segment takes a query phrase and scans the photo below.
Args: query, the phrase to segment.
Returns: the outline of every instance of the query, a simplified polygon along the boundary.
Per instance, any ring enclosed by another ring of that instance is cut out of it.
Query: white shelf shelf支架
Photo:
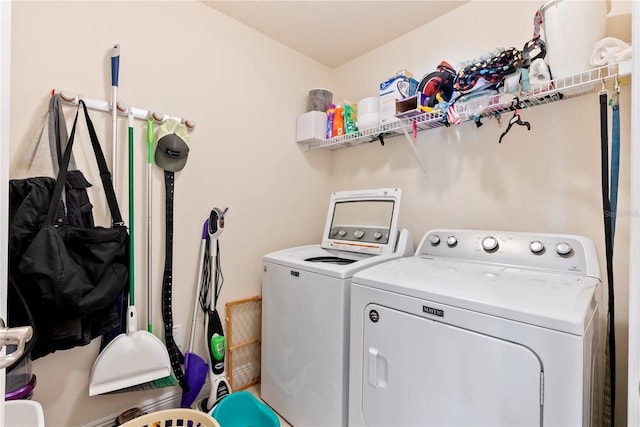
[[[488,117],[497,116],[513,111],[517,108],[524,109],[598,92],[606,89],[606,84],[616,80],[620,81],[631,74],[631,61],[627,61],[596,68],[572,75],[551,80],[548,85],[527,92],[521,91],[517,93],[497,94],[487,101],[488,106],[483,109],[479,116],[474,116],[466,111],[462,110],[458,112],[462,123]],[[376,142],[383,142],[385,138],[393,138],[404,134],[426,176],[427,170],[426,166],[420,157],[415,146],[415,141],[419,132],[447,126],[445,110],[434,111],[400,119],[394,122],[363,129],[350,133],[328,139],[314,139],[301,142],[307,151],[319,149],[336,150],[365,143]]]

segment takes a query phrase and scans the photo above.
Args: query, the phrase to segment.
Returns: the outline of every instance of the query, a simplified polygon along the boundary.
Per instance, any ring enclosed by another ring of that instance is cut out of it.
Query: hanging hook
[[[150,111],[148,115],[148,118],[158,123],[163,123],[165,119],[165,115],[163,113],[157,112],[152,112]]]
[[[520,104],[519,97],[514,97],[514,99],[512,101],[512,108],[518,109],[520,108]]]
[[[509,121],[508,126],[504,132],[501,135],[499,139],[499,143],[501,143],[504,136],[510,131],[511,127],[515,124],[522,126],[526,126],[528,131],[531,129],[530,122],[522,121],[520,117],[520,113],[519,102],[518,98],[514,98],[515,103],[518,107],[516,108],[512,117]]]
[[[494,116],[497,120],[498,124],[499,127],[501,124],[501,116],[500,112],[496,111],[495,113],[494,111]]]
[[[117,100],[116,105],[117,113],[123,115],[128,116],[130,112],[130,107],[121,100]]]

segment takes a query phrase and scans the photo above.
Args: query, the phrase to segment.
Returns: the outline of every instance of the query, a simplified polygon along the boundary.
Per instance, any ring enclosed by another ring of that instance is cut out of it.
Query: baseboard
[[[115,423],[115,420],[123,411],[132,407],[138,407],[144,412],[148,413],[166,409],[176,408],[180,407],[182,392],[180,388],[173,388],[173,389],[163,394],[156,398],[145,400],[136,404],[132,401],[131,406],[128,408],[123,408],[120,412],[109,415],[85,425],[81,427],[114,427]],[[202,388],[196,400],[197,403],[202,399],[209,396],[210,385],[207,382]]]

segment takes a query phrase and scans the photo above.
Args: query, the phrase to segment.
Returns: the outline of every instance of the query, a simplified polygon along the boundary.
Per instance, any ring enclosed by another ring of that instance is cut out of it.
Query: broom
[[[129,304],[126,334],[121,334],[108,344],[99,355],[94,364],[91,374],[89,390],[90,396],[102,394],[115,393],[159,388],[174,385],[178,381],[172,380],[170,359],[166,347],[159,339],[149,332],[137,330],[137,312],[135,308],[134,291],[134,245],[133,208],[134,202],[133,191],[133,114],[129,111],[129,215],[130,227],[129,246],[130,250],[129,259],[130,263],[129,280]]]

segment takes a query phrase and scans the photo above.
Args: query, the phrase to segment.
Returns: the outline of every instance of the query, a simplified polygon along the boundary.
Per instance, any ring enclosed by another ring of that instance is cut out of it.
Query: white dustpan
[[[135,306],[129,306],[128,312],[127,333],[119,335],[108,344],[99,355],[93,366],[90,379],[89,394],[91,396],[107,393],[139,385],[167,377],[171,374],[171,364],[167,350],[163,343],[154,335],[146,331],[137,331],[137,312]]]
[[[123,391],[152,388],[155,381],[169,377],[172,371],[169,355],[165,345],[155,336],[151,332],[137,330],[138,322],[134,299],[134,253],[134,229],[133,224],[134,214],[133,209],[134,205],[133,192],[134,177],[133,138],[133,114],[130,109],[128,116],[129,138],[129,286],[129,304],[127,316],[127,334],[120,334],[107,345],[98,356],[93,366],[90,378],[89,395],[93,396],[122,390]],[[112,80],[115,75],[113,106],[116,102],[117,79],[119,56],[119,46],[115,45],[112,57]],[[116,125],[115,119],[116,113],[113,107],[114,127],[114,144]],[[115,156],[113,167],[115,172]]]

